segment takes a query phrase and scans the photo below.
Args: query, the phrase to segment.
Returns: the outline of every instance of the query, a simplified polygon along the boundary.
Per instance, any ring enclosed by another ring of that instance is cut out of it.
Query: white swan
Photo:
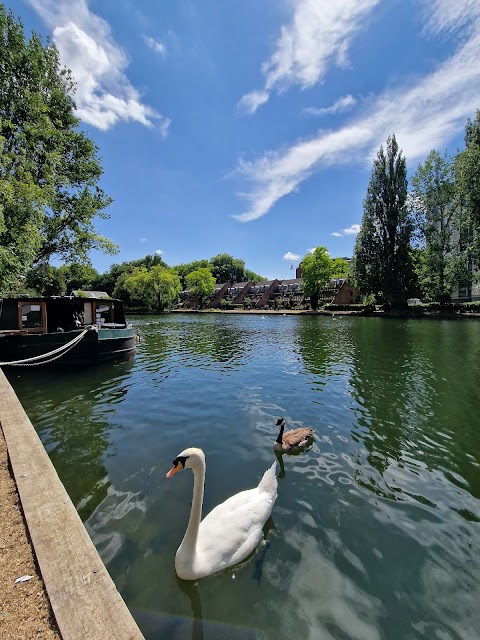
[[[258,487],[238,493],[216,507],[201,521],[205,473],[205,456],[200,448],[188,448],[180,453],[173,461],[173,468],[165,475],[168,479],[186,467],[192,469],[194,476],[194,485],[191,512],[186,532],[176,554],[175,561],[176,574],[184,580],[196,580],[239,563],[255,550],[262,538],[262,529],[271,512],[277,496],[277,479],[275,475],[276,461],[264,474]]]

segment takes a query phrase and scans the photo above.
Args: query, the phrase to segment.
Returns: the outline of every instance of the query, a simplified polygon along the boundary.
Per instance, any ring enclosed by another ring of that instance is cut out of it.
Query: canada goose
[[[284,453],[295,452],[306,448],[310,443],[314,433],[314,429],[309,427],[295,429],[284,432],[285,424],[285,419],[280,417],[277,421],[276,426],[281,428],[279,434],[274,444],[274,449]]]
[[[256,488],[237,493],[216,507],[201,521],[205,474],[205,457],[203,451],[197,448],[188,448],[180,453],[173,461],[173,467],[165,476],[170,478],[178,472],[187,467],[192,469],[194,476],[193,496],[190,517],[184,537],[176,553],[175,562],[176,573],[181,578],[187,580],[195,580],[237,564],[243,560],[255,550],[262,538],[264,525],[270,515],[277,496],[277,480],[275,475],[276,461],[264,474],[259,484]]]

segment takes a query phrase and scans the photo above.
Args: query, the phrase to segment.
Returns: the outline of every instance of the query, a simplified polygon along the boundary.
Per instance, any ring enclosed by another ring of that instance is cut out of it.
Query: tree
[[[405,303],[412,280],[412,269],[410,253],[410,244],[413,228],[411,216],[406,206],[407,190],[407,172],[405,159],[399,149],[394,134],[387,139],[386,154],[381,146],[374,163],[365,201],[361,229],[357,239],[354,252],[353,271],[356,282],[362,294],[373,294],[394,305]]]
[[[185,280],[186,276],[193,271],[202,268],[209,268],[210,265],[208,259],[201,259],[203,260],[193,261],[191,263],[181,264],[173,267],[173,268],[180,278],[183,289],[186,287]]]
[[[245,273],[245,264],[243,260],[234,258],[230,255],[226,253],[222,253],[210,259],[210,269],[217,282],[222,283],[231,283],[243,281]]]
[[[208,268],[200,268],[188,274],[185,279],[186,285],[193,295],[198,295],[200,298],[200,310],[203,306],[203,300],[205,297],[209,297],[214,293],[216,281],[212,274]]]
[[[332,278],[339,278],[337,279],[345,278],[345,279],[349,277],[350,267],[348,262],[342,258],[334,258],[333,261],[333,269]]]
[[[316,247],[313,253],[309,253],[302,261],[302,275],[304,283],[304,292],[306,296],[310,297],[310,303],[313,309],[317,310],[319,297],[323,289],[329,285],[333,276],[334,268],[334,263],[328,253],[327,247]]]
[[[163,267],[160,265],[156,265],[148,269],[144,266],[135,268],[134,271],[125,278],[124,285],[125,289],[129,292],[131,299],[138,301],[142,306],[146,306],[152,310],[157,311],[163,311],[169,308],[178,300],[178,296],[181,290],[180,280],[177,274],[171,270]]]
[[[460,201],[459,215],[460,243],[460,250],[464,255],[466,261],[473,260],[478,264],[480,260],[480,110],[476,110],[476,118],[473,122],[468,118],[465,135],[466,149],[458,155],[455,163],[456,185]]]
[[[423,250],[421,260],[417,260],[417,273],[424,298],[441,302],[449,301],[451,291],[455,283],[455,267],[456,257],[453,252],[454,246],[454,224],[457,212],[457,200],[455,187],[453,162],[445,153],[442,157],[436,150],[432,150],[424,164],[419,165],[412,181],[413,188],[409,200],[416,217],[420,246]]]
[[[43,44],[39,36],[33,34],[27,43],[22,24],[0,4],[0,293],[14,289],[20,278],[32,265],[48,262],[49,257],[55,255],[67,261],[85,261],[92,248],[112,253],[116,251],[115,245],[94,230],[93,221],[96,216],[106,218],[104,210],[111,201],[98,185],[102,170],[95,144],[82,132],[78,130],[79,120],[75,117],[74,82],[69,71],[61,67],[58,51],[53,43]]]
[[[97,271],[89,264],[85,264],[76,262],[69,265],[64,265],[58,268],[61,277],[66,284],[66,289],[69,294],[74,289],[91,290],[95,290],[99,275]]]
[[[36,295],[46,296],[61,295],[66,291],[66,286],[65,279],[60,269],[52,266],[47,263],[39,263],[30,269],[27,273],[24,282],[26,289],[30,289],[34,290]]]

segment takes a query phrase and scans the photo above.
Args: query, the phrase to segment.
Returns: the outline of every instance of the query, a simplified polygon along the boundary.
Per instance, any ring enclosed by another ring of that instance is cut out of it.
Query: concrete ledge
[[[141,640],[143,636],[115,586],[91,540],[29,419],[4,374],[0,368],[0,423],[3,431],[14,476],[37,560],[57,623],[63,640]]]

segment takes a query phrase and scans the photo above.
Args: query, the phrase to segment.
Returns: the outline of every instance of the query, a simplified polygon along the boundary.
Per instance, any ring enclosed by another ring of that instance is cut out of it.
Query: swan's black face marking
[[[183,469],[185,468],[185,464],[187,459],[189,456],[182,456],[175,458],[172,463],[173,467],[177,467],[178,463],[181,463]]]

